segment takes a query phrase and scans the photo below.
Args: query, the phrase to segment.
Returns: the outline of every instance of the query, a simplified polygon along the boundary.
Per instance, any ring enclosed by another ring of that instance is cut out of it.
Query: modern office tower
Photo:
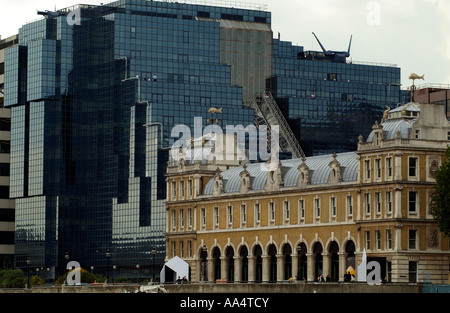
[[[233,63],[241,60],[227,59],[222,35],[234,31],[249,38],[246,45],[258,65],[262,62],[253,49],[258,46],[262,55],[271,55],[271,49],[262,51],[270,31],[270,13],[256,7],[243,9],[165,2],[133,0],[122,0],[99,6],[80,5],[52,12],[40,12],[46,18],[23,25],[19,31],[19,45],[5,51],[5,106],[11,107],[11,198],[15,198],[16,210],[15,241],[15,266],[19,268],[49,268],[49,279],[65,273],[67,261],[78,261],[83,268],[111,277],[151,277],[158,274],[165,256],[165,169],[168,158],[168,149],[182,133],[171,134],[174,126],[180,124],[188,126],[195,137],[194,117],[201,117],[202,127],[206,127],[211,117],[218,119],[217,125],[253,125],[253,111],[243,106],[243,87],[237,85],[241,78],[233,76]],[[208,114],[210,107],[222,108],[222,113]],[[261,37],[255,36],[261,29],[264,33]],[[248,30],[238,31],[244,24]]]
[[[4,39],[0,39],[0,269],[9,268],[13,267],[14,249],[14,220],[15,216],[14,205],[14,200],[9,200],[9,184],[10,162],[10,141],[11,113],[9,108],[4,108],[4,53],[6,48],[17,45],[18,39],[18,35],[14,35]]]
[[[395,108],[398,103],[402,103],[400,88],[400,68],[393,65],[386,65],[351,61],[347,56],[349,51],[339,52],[326,50],[320,51],[304,51],[303,47],[294,45],[290,42],[273,39],[273,75],[267,81],[267,87],[271,92],[306,155],[329,154],[335,152],[352,151],[356,148],[357,138],[360,134],[366,136],[370,133],[372,124],[388,106]]]
[[[78,261],[82,267],[107,276],[152,277],[160,269],[165,257],[166,171],[169,149],[180,138],[199,137],[213,117],[223,129],[228,125],[253,125],[256,119],[251,106],[258,97],[271,105],[264,107],[281,127],[285,145],[300,156],[302,148],[311,153],[354,151],[360,125],[371,125],[385,105],[399,102],[399,68],[350,64],[315,53],[315,59],[302,59],[303,48],[273,38],[270,12],[258,5],[224,2],[231,7],[192,4],[167,1],[120,0],[103,5],[79,5],[54,12],[41,11],[45,18],[23,25],[19,31],[19,45],[5,50],[5,106],[11,108],[11,176],[10,197],[15,199],[16,213],[15,236],[15,267],[29,269],[48,268],[49,278],[62,274],[68,261]],[[266,101],[265,82],[278,102]],[[176,125],[186,125],[191,134],[177,132]],[[194,126],[194,117],[200,117],[201,125]],[[219,113],[208,113],[211,107],[218,109]],[[295,137],[284,122],[292,126]],[[265,114],[265,122],[272,120]]]

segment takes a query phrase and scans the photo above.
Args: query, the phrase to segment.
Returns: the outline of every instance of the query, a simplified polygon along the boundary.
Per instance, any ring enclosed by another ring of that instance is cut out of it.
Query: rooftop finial
[[[415,81],[416,79],[420,79],[424,80],[424,75],[420,76],[414,73],[412,73],[409,75],[409,79],[413,81],[413,83],[411,89],[411,102],[414,102],[415,86]]]

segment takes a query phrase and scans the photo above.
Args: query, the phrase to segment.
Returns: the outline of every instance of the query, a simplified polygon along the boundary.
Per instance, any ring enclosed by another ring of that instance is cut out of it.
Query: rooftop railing
[[[226,7],[238,9],[243,9],[263,11],[267,11],[269,7],[265,4],[261,4],[241,2],[230,1],[226,0],[163,0],[159,2],[177,3],[192,4],[211,6]]]

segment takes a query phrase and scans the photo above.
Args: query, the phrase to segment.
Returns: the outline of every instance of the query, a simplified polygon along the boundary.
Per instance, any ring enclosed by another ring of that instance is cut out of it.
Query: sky
[[[267,11],[271,12],[273,35],[284,41],[289,41],[296,45],[303,46],[305,50],[321,50],[312,33],[316,34],[327,50],[347,50],[350,36],[353,35],[350,58],[354,61],[377,63],[393,64],[401,68],[401,82],[404,89],[412,85],[412,81],[407,78],[412,73],[425,76],[425,81],[417,80],[415,85],[428,84],[441,84],[450,85],[450,0],[274,0],[251,0],[233,1],[211,0],[195,0],[196,3],[202,2],[207,4],[222,3],[238,7],[249,3],[266,5]],[[42,17],[36,14],[36,10],[49,10],[60,9],[80,3],[95,4],[113,2],[109,0],[17,0],[3,2],[0,8],[0,35],[4,38],[16,34],[23,24]],[[178,0],[189,4],[190,0]]]

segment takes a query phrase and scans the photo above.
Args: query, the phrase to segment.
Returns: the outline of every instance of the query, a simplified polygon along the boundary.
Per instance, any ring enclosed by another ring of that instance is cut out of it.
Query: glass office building
[[[245,31],[250,54],[263,56],[249,61],[262,63],[264,58],[271,60],[272,49],[266,49],[264,41],[270,33],[270,13],[256,8],[237,9],[200,5],[138,0],[122,0],[101,6],[81,5],[46,14],[46,18],[26,24],[19,31],[19,45],[5,52],[5,106],[11,107],[11,176],[10,197],[16,200],[15,244],[15,267],[26,269],[44,268],[49,278],[63,274],[68,260],[78,261],[83,268],[108,276],[149,277],[158,274],[165,257],[165,169],[168,158],[168,149],[178,137],[172,137],[171,130],[178,123],[194,128],[194,117],[202,117],[203,128],[207,125],[209,107],[224,108],[218,117],[220,125],[253,125],[253,111],[243,106],[243,88],[235,82],[246,79],[231,75],[234,59],[225,59],[220,29],[251,25]],[[234,25],[224,24],[224,20],[233,21]],[[247,76],[249,72],[233,74]],[[263,71],[271,72],[271,65]],[[254,71],[250,65],[246,71]]]
[[[165,257],[166,189],[165,174],[169,147],[182,135],[172,133],[173,126],[181,124],[194,129],[194,117],[201,117],[203,129],[208,123],[210,107],[222,108],[222,113],[214,115],[220,125],[253,125],[255,112],[248,107],[254,97],[269,87],[307,155],[354,150],[358,135],[371,132],[360,127],[377,119],[387,103],[394,105],[398,102],[400,71],[397,67],[338,63],[303,52],[303,48],[273,38],[270,12],[258,5],[224,3],[227,7],[179,3],[172,1],[119,0],[105,5],[80,5],[44,14],[46,18],[26,24],[19,30],[19,45],[5,50],[5,106],[11,107],[11,146],[10,197],[15,199],[15,267],[31,270],[43,268],[50,279],[63,273],[68,260],[78,261],[82,267],[112,277],[150,277],[158,274]]]
[[[352,62],[345,57],[326,56],[324,52],[312,51],[304,51],[302,46],[296,46],[291,43],[273,39],[273,74],[267,81],[267,87],[272,93],[306,155],[332,154],[334,152],[355,151],[359,135],[366,137],[372,130],[370,126],[380,117],[387,106],[393,108],[403,101],[400,85],[400,69],[394,65],[385,65],[372,63]]]

